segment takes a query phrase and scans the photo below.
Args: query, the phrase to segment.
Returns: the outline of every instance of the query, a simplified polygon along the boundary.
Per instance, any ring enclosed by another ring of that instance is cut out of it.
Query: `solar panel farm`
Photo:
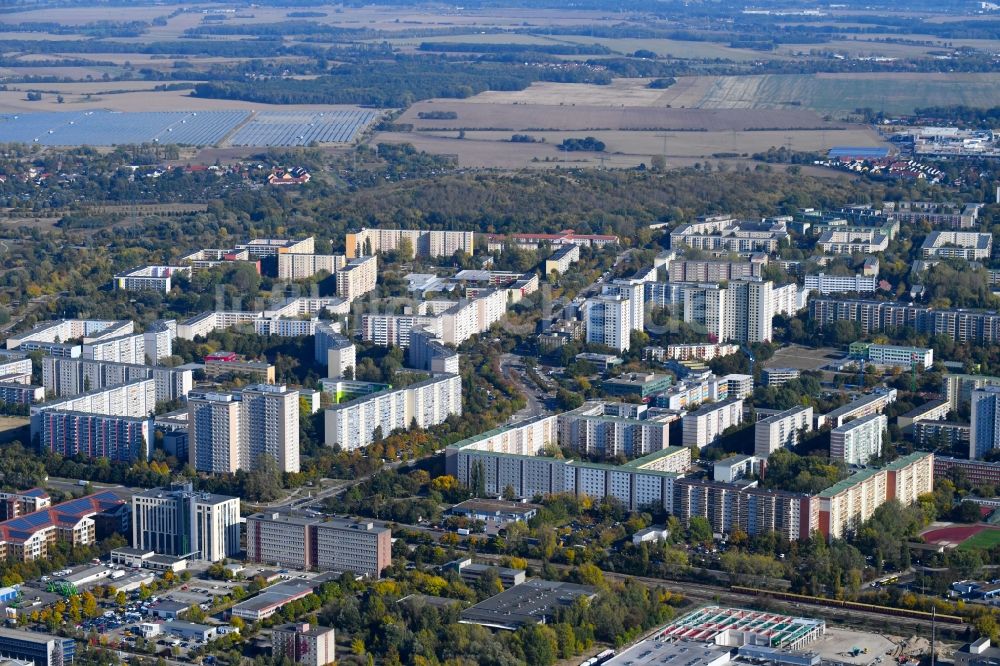
[[[208,111],[119,112],[103,110],[93,110],[73,112],[28,112],[12,114],[0,114],[0,142],[17,142],[50,146],[109,146],[146,143],[172,144],[190,146],[225,146],[254,147],[299,146],[322,144],[350,143],[376,119],[378,113],[372,110],[331,108],[323,111],[265,111],[257,112],[246,110]]]

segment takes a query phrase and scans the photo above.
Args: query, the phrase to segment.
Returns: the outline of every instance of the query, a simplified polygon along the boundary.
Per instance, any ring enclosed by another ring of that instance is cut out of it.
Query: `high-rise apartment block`
[[[369,522],[356,522],[325,517],[305,516],[274,512],[253,514],[247,518],[246,556],[249,561],[299,569],[349,572],[378,578],[391,562],[391,534],[388,528],[375,526]]]
[[[971,408],[971,425],[969,459],[979,459],[993,449],[1000,447],[1000,387],[994,386],[987,386],[972,391]]]
[[[458,375],[441,374],[399,389],[390,389],[338,404],[326,410],[325,415],[326,445],[352,450],[373,444],[378,435],[385,436],[396,430],[405,430],[415,423],[417,427],[425,428],[442,423],[451,415],[460,415],[462,411],[461,396],[462,390],[461,379]]]
[[[883,437],[887,430],[887,418],[882,414],[871,414],[848,422],[831,430],[830,451],[831,460],[837,460],[842,461],[849,465],[865,465],[871,460],[880,456],[882,452]]]
[[[680,418],[679,414],[672,412],[660,413],[660,410],[647,410],[644,404],[633,414],[618,415],[616,404],[594,403],[585,404],[579,408],[558,415],[559,433],[559,444],[584,454],[608,457],[624,456],[629,458],[643,456],[668,448],[670,423]]]
[[[187,483],[159,489],[145,490],[132,497],[132,542],[135,547],[154,551],[159,554],[183,557],[215,562],[240,553],[240,498],[193,491],[191,484]]]
[[[352,375],[356,366],[356,351],[353,342],[339,332],[339,325],[324,322],[317,325],[314,338],[315,356],[316,364],[327,365],[327,377],[335,379],[343,378],[348,373]]]
[[[586,300],[583,307],[586,341],[590,343],[599,344],[621,351],[626,351],[630,348],[632,331],[643,331],[645,314],[644,305],[644,289],[642,283],[615,282],[604,286],[600,295]]]
[[[335,275],[336,289],[336,295],[350,301],[374,290],[376,286],[378,269],[376,256],[362,256],[349,259],[344,266],[336,271]]]
[[[696,447],[700,449],[713,443],[718,440],[726,429],[739,424],[743,422],[743,399],[731,397],[722,402],[709,404],[702,407],[695,411],[686,413],[682,419],[683,443],[684,447]]]
[[[190,463],[199,471],[226,473],[254,469],[259,463],[260,456],[267,455],[273,458],[282,472],[299,472],[299,393],[282,385],[260,385],[249,386],[238,393],[192,392],[188,398],[188,441]]]
[[[795,407],[760,420],[755,425],[755,442],[754,455],[760,458],[766,458],[775,451],[782,448],[791,448],[798,444],[801,436],[813,430],[813,407]]]
[[[772,318],[778,314],[794,314],[801,304],[799,292],[796,286],[792,284],[776,287],[770,282],[750,280],[746,281],[732,281],[727,284],[685,283],[646,283],[645,288],[645,298],[656,306],[673,308],[684,321],[697,327],[719,342],[734,342],[749,343],[770,341],[772,336]]]

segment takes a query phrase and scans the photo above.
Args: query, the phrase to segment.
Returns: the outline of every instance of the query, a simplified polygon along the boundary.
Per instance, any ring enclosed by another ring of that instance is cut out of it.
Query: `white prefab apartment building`
[[[474,233],[469,231],[376,229],[365,228],[355,233],[347,233],[345,242],[347,259],[362,255],[398,250],[406,240],[415,256],[434,258],[451,256],[460,250],[471,257],[474,253]]]
[[[328,255],[284,253],[277,255],[278,269],[278,278],[282,280],[299,280],[309,278],[323,271],[333,274],[346,264],[346,257],[342,255]]]
[[[144,364],[146,356],[145,349],[145,334],[139,333],[98,340],[94,342],[83,344],[82,355],[84,359],[134,364]]]
[[[849,422],[831,430],[830,456],[832,460],[841,460],[850,465],[865,465],[872,459],[880,456],[882,451],[883,433],[887,431],[888,421],[884,414],[872,414]]]
[[[687,447],[696,446],[700,449],[713,443],[719,439],[727,428],[742,423],[743,419],[743,400],[739,398],[730,398],[723,402],[706,405],[695,411],[685,414],[682,419],[683,445]]]
[[[188,368],[175,368],[82,359],[42,357],[42,384],[47,392],[57,397],[69,397],[142,379],[153,379],[155,383],[155,401],[166,402],[186,397],[193,387],[193,371]]]
[[[755,444],[754,455],[760,458],[766,458],[775,451],[782,448],[789,448],[797,445],[801,433],[810,432],[813,428],[813,407],[795,407],[760,420],[755,425]]]
[[[415,421],[417,427],[425,428],[442,423],[451,415],[460,415],[462,411],[461,396],[462,390],[460,377],[452,374],[441,374],[402,388],[387,390],[362,397],[330,407],[325,413],[326,445],[351,450],[368,446],[375,442],[377,433],[387,437],[392,431],[409,429]]]
[[[583,307],[586,341],[590,343],[600,344],[621,351],[627,351],[630,347],[632,331],[642,331],[644,326],[644,288],[642,283],[633,284],[622,282],[604,286],[601,295],[586,300]]]
[[[833,293],[873,293],[877,290],[878,280],[877,276],[867,276],[859,274],[852,276],[837,276],[820,273],[818,275],[805,275],[805,290],[810,291],[817,291],[824,296]]]
[[[191,266],[158,266],[152,265],[139,268],[123,273],[117,274],[114,278],[116,287],[121,290],[136,291],[150,290],[166,293],[171,290],[173,276],[182,274],[191,275],[192,270]]]
[[[349,259],[345,265],[337,270],[335,274],[336,288],[336,295],[349,301],[359,297],[375,289],[377,281],[377,258],[373,256],[364,256]]]

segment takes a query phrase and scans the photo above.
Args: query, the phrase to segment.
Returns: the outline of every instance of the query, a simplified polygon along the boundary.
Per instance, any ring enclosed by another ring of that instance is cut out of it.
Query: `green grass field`
[[[989,549],[994,547],[1000,545],[1000,529],[985,529],[962,542],[957,548],[961,550],[978,550]]]
[[[787,108],[791,106],[810,108],[820,113],[843,114],[866,107],[892,114],[911,113],[914,108],[936,104],[962,104],[981,107],[1000,106],[1000,74],[933,74],[900,73],[896,74],[792,75],[770,75],[735,77],[718,77],[695,106],[706,108]]]

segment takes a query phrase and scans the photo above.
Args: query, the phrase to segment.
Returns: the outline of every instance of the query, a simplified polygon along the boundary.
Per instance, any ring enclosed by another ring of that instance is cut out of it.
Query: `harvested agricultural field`
[[[591,136],[605,143],[607,155],[618,153],[645,157],[665,153],[667,158],[674,157],[712,158],[722,156],[747,156],[773,148],[790,147],[793,151],[812,152],[824,152],[834,145],[880,145],[878,138],[870,129],[820,131],[808,130],[748,131],[681,131],[669,132],[613,130],[570,130],[529,132],[530,136],[554,147],[567,139]],[[464,139],[500,143],[511,143],[511,133],[507,131],[467,131]],[[433,131],[422,133],[443,137],[458,137],[456,132]],[[515,142],[516,146],[534,145]]]
[[[702,108],[783,108],[799,106],[834,115],[850,113],[859,108],[870,108],[893,114],[912,113],[915,108],[928,105],[934,100],[947,100],[949,104],[990,107],[1000,104],[1000,74],[992,73],[885,73],[858,74],[772,75],[733,77],[718,77],[695,106]]]
[[[928,105],[933,100],[948,100],[948,103],[984,107],[1000,105],[1000,73],[851,73],[847,74],[822,74],[679,77],[676,84],[665,90],[647,88],[649,79],[616,79],[609,85],[537,83],[522,91],[489,91],[466,100],[474,103],[573,106],[646,106],[678,108],[811,110],[817,113],[842,117],[860,108],[871,108],[894,114],[912,113],[915,108]]]
[[[457,131],[399,132],[379,132],[372,138],[371,143],[409,143],[429,153],[455,156],[461,166],[476,168],[517,168],[541,166],[600,166],[629,168],[644,164],[649,166],[653,156],[665,154],[668,167],[689,166],[697,162],[722,160],[746,163],[751,154],[783,146],[802,151],[821,151],[836,143],[875,144],[879,141],[869,129],[856,130],[743,132],[733,131],[678,131],[672,132],[611,130],[597,131],[527,132],[536,139],[536,143],[515,143],[510,141],[511,132],[489,131],[466,131],[461,140]],[[580,138],[591,135],[607,144],[604,152],[563,152],[556,147],[566,138]]]
[[[587,106],[555,106],[539,104],[487,104],[439,99],[415,104],[403,114],[397,122],[403,124],[412,124],[416,130],[447,129],[514,130],[654,130],[739,131],[773,129],[842,129],[849,125],[828,122],[812,111],[799,109],[777,110],[682,109],[647,106],[629,107]],[[420,118],[431,113],[455,113],[455,119]]]

